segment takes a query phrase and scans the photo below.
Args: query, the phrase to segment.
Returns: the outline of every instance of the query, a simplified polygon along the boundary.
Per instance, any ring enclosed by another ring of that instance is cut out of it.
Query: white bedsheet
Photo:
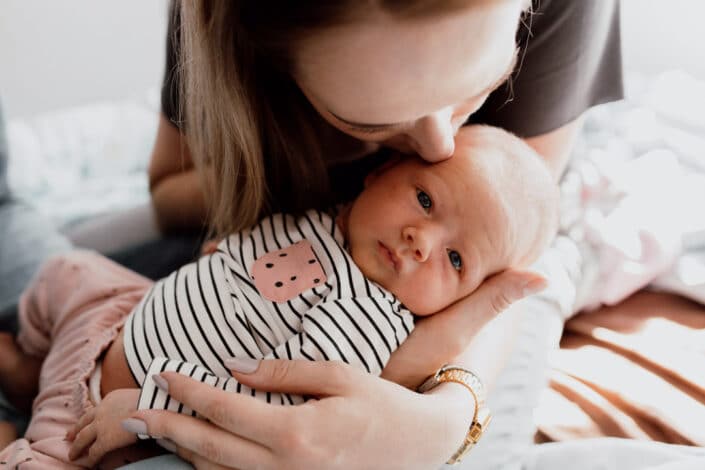
[[[628,100],[598,107],[589,112],[572,161],[562,185],[563,199],[567,204],[562,213],[562,229],[571,237],[562,244],[553,244],[560,255],[552,261],[565,264],[567,259],[577,260],[572,267],[581,271],[578,275],[567,268],[564,278],[558,278],[544,295],[551,299],[564,316],[572,315],[577,309],[615,303],[644,286],[678,293],[705,304],[705,112],[705,84],[679,72],[671,72],[651,80],[631,80],[633,92]],[[522,468],[526,470],[670,470],[705,469],[705,449],[664,444],[655,442],[605,438],[538,445],[529,450]],[[572,308],[566,308],[571,300],[575,302]],[[694,421],[693,426],[705,425]]]

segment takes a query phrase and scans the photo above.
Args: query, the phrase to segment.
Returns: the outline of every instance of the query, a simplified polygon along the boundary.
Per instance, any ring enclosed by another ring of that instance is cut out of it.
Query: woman
[[[171,29],[167,73],[163,95],[163,112],[150,170],[152,195],[160,226],[167,232],[200,225],[209,211],[217,234],[231,231],[270,211],[325,205],[355,189],[370,162],[366,156],[382,145],[417,154],[432,162],[451,157],[454,133],[467,120],[499,125],[523,137],[542,154],[558,179],[568,158],[581,113],[589,106],[621,97],[616,2],[540,2],[540,10],[530,15],[521,0],[492,1],[386,2],[226,2],[184,3]],[[469,423],[467,412],[473,405],[463,388],[452,384],[422,395],[336,364],[267,362],[242,364],[239,377],[257,387],[330,397],[297,409],[264,408],[175,377],[169,378],[169,392],[211,418],[211,423],[155,412],[137,414],[151,435],[162,438],[198,468],[320,468],[433,468],[445,461],[463,439]],[[469,352],[464,346],[480,327],[510,303],[522,297],[522,273],[508,273],[488,281],[482,290],[433,324],[425,321],[384,372],[385,377],[414,389],[435,368],[464,352],[459,361],[489,382],[500,366],[498,356],[505,345],[497,330],[483,330],[484,346]],[[224,181],[238,182],[218,192]],[[437,353],[433,358],[421,355],[430,349]],[[502,83],[517,70],[508,87]]]
[[[354,192],[367,169],[380,163],[379,154],[365,159],[380,146],[415,152],[431,162],[451,157],[456,129],[468,120],[498,125],[521,136],[543,155],[557,178],[562,172],[584,109],[621,96],[616,2],[542,1],[536,14],[525,14],[526,2],[519,0],[438,1],[240,2],[230,1],[186,2],[174,12],[170,45],[161,119],[150,170],[153,203],[164,233],[202,226],[208,213],[216,234],[232,231],[269,212],[323,206]],[[366,376],[340,364],[271,361],[258,364],[244,361],[238,369],[243,382],[261,388],[327,397],[296,408],[269,408],[170,376],[169,393],[210,418],[208,422],[155,412],[137,414],[145,429],[198,468],[429,468],[441,465],[459,446],[467,431],[474,402],[465,389],[455,384],[443,384],[423,395],[388,381]],[[413,389],[441,364],[452,361],[475,371],[489,385],[502,365],[508,343],[496,321],[467,346],[483,325],[525,294],[526,273],[509,272],[492,278],[475,294],[433,321],[420,322],[416,331],[393,358],[383,377]],[[516,70],[510,86],[502,84]]]

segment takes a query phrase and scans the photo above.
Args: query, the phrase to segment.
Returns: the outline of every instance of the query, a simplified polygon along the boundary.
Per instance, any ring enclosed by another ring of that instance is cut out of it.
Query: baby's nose
[[[429,237],[427,231],[412,227],[406,227],[403,232],[403,236],[411,251],[412,255],[417,262],[424,262],[428,259],[431,252],[431,237]]]

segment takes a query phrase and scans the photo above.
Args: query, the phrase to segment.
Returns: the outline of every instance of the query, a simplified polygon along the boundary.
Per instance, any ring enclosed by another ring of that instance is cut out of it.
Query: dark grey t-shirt
[[[623,98],[619,11],[619,0],[533,0],[532,12],[525,14],[517,31],[517,44],[520,50],[517,68],[510,81],[498,88],[467,122],[488,124],[504,128],[522,137],[531,137],[554,130],[571,121],[592,106]],[[176,30],[179,22],[178,12],[174,13],[172,6],[167,43],[166,71],[162,91],[162,111],[171,122],[180,127],[177,115],[179,94],[177,67],[178,34]],[[348,199],[358,191],[365,174],[380,162],[380,157],[370,157],[342,165],[331,160],[329,173],[330,187],[336,190],[335,200]],[[273,198],[279,201],[291,200],[286,194],[277,194],[280,185],[272,184]],[[289,208],[284,205],[281,210],[303,210],[311,207]]]
[[[534,12],[525,14],[517,35],[517,44],[520,49],[518,65],[510,81],[498,88],[488,99],[481,109],[471,117],[470,122],[490,124],[504,128],[522,137],[531,137],[553,130],[575,119],[592,106],[623,98],[619,5],[618,0],[533,0]]]

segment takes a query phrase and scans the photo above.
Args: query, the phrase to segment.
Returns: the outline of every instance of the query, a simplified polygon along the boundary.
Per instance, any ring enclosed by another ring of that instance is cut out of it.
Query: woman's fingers
[[[95,426],[91,423],[86,426],[77,433],[69,451],[69,459],[74,460],[81,456],[87,448],[88,448],[92,445],[96,438],[97,432]]]
[[[507,270],[484,281],[476,291],[442,311],[420,320],[406,341],[393,353],[382,374],[383,378],[405,386],[414,389],[431,373],[444,364],[462,354],[477,334],[485,325],[513,303],[544,288],[546,284],[545,278],[531,272]]]
[[[515,302],[525,297],[536,293],[544,289],[547,283],[544,277],[535,273],[510,269],[497,274],[486,280],[474,293],[455,304],[458,308],[458,314],[469,313],[483,324],[491,320]]]
[[[346,395],[352,383],[369,380],[369,375],[340,361],[320,361],[267,359],[260,361],[259,366],[252,372],[241,372],[236,368],[232,369],[234,376],[242,383],[258,390],[265,391],[274,391],[302,395],[312,395],[320,397]],[[228,365],[235,368],[237,361],[229,361]]]
[[[438,314],[428,317],[429,326],[433,323],[437,334],[441,338],[447,338],[461,348],[455,354],[460,354],[482,327],[518,300],[544,289],[546,285],[546,279],[535,273],[513,270],[506,270],[484,281],[476,291]]]
[[[168,382],[168,394],[174,399],[195,411],[219,427],[231,432],[243,435],[256,442],[265,443],[283,424],[277,408],[264,402],[243,394],[227,392],[204,383],[195,380],[175,372],[165,372],[159,375]]]
[[[267,447],[242,438],[205,421],[188,416],[166,411],[142,411],[135,414],[132,418],[144,421],[150,436],[169,439],[177,448],[179,452],[189,456],[196,454],[205,461],[216,464],[247,470],[257,468],[272,468],[273,454]],[[237,394],[219,391],[225,395],[237,396]],[[232,409],[232,414],[240,411]],[[252,403],[258,401],[252,397]]]

